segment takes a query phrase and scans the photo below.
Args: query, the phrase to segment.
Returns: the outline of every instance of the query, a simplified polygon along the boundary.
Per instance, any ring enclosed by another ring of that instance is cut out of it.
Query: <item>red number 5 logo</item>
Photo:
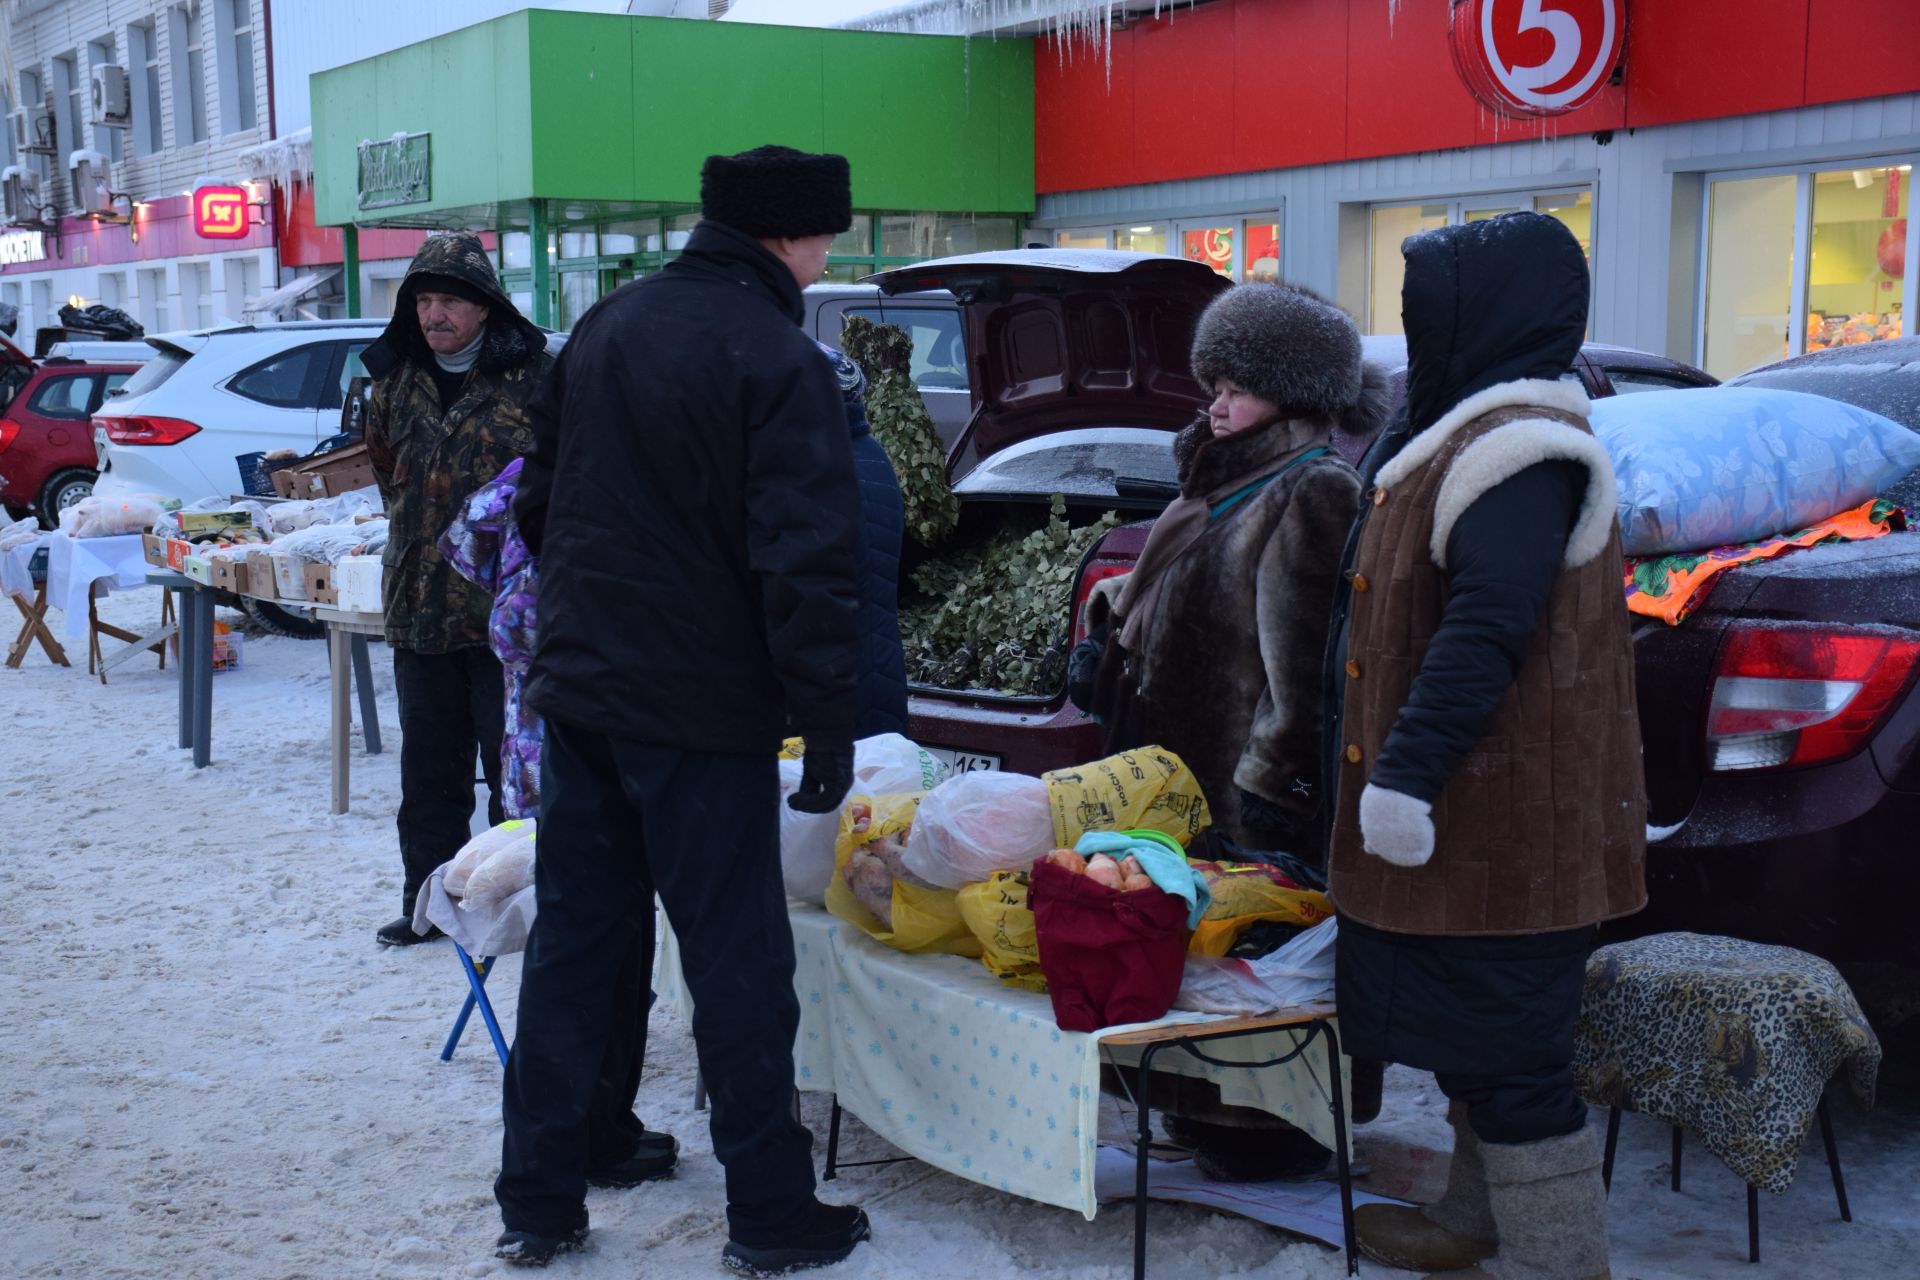
[[[1603,87],[1622,54],[1625,31],[1625,0],[1453,0],[1450,18],[1452,51],[1459,74],[1478,99],[1491,109],[1510,116],[1548,116],[1571,112],[1591,100]]]

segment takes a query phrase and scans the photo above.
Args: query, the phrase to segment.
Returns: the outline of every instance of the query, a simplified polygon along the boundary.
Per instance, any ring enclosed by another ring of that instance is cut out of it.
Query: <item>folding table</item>
[[[6,590],[23,619],[22,627],[6,653],[5,666],[17,670],[36,641],[50,661],[59,666],[70,666],[64,650],[45,621],[45,615],[49,606],[46,571],[47,553],[45,546],[21,548],[17,558],[25,560],[24,576],[33,590],[33,598],[30,602],[16,590],[21,584],[7,584],[15,589]]]

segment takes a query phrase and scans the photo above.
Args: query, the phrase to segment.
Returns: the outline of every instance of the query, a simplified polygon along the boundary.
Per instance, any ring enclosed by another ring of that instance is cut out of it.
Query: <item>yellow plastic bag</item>
[[[1156,830],[1174,838],[1184,847],[1211,823],[1206,801],[1193,774],[1177,755],[1155,745],[1119,754],[1078,767],[1053,771],[1043,775],[1050,795],[1056,847],[1071,848],[1088,831]]]
[[[1035,917],[1028,905],[1028,878],[1025,873],[995,872],[987,882],[967,885],[957,892],[957,906],[965,925],[982,946],[982,961],[987,969],[1010,984],[1041,993],[1047,989],[1039,964]]]
[[[981,946],[961,918],[954,891],[925,887],[897,879],[892,880],[889,900],[890,924],[884,923],[862,903],[848,883],[845,871],[856,849],[884,842],[892,856],[889,864],[898,869],[898,850],[903,849],[923,793],[850,797],[842,809],[841,830],[835,846],[835,871],[826,888],[824,903],[829,911],[887,945],[905,952],[947,953],[971,957],[981,956]]]
[[[1196,862],[1191,865],[1206,878],[1212,898],[1207,911],[1195,929],[1188,949],[1195,954],[1223,957],[1254,923],[1274,921],[1312,928],[1334,914],[1331,903],[1324,893],[1280,882],[1280,874],[1262,864]]]

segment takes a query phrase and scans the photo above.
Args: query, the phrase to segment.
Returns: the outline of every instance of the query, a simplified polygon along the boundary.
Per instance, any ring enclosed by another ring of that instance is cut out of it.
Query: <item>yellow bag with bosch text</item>
[[[1205,878],[1211,895],[1209,906],[1190,939],[1189,950],[1195,954],[1218,957],[1225,956],[1240,937],[1255,924],[1267,920],[1310,928],[1333,916],[1332,904],[1325,893],[1303,887],[1273,866],[1251,863],[1194,862],[1189,864]]]
[[[1084,833],[1147,829],[1162,832],[1186,846],[1211,823],[1207,802],[1194,775],[1177,754],[1157,746],[1148,746],[1075,767],[1043,774],[1049,792],[1056,848],[1073,848]]]
[[[1046,985],[1040,968],[1035,915],[1028,905],[1028,875],[1023,872],[996,872],[986,882],[967,885],[957,892],[957,906],[964,923],[981,945],[983,966],[1009,984],[1044,994]]]

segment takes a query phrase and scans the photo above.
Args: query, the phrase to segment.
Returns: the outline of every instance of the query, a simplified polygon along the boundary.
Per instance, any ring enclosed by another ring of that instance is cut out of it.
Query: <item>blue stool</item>
[[[456,942],[455,949],[469,988],[461,1010],[440,1054],[440,1061],[450,1061],[473,1012],[478,1006],[502,1067],[507,1065],[508,1049],[495,1014],[485,990],[485,982],[497,957],[483,957],[476,961]]]

